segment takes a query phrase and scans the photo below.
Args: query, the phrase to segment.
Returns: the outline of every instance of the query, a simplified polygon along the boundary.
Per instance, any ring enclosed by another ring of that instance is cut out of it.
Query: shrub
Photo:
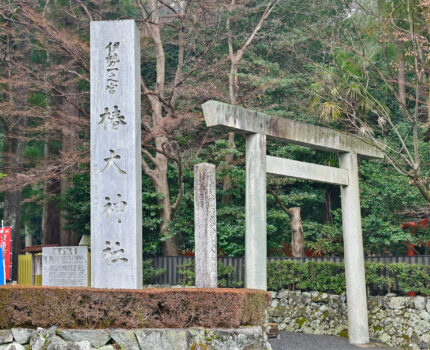
[[[274,260],[269,262],[267,266],[268,274],[268,289],[273,291],[277,291],[283,289],[293,290],[301,288],[297,286],[303,281],[303,277],[305,274],[305,264],[292,260]]]
[[[413,265],[407,264],[397,263],[395,264],[390,264],[390,269],[395,281],[397,282],[397,288],[405,293],[412,292],[416,292],[417,294],[430,295],[430,266],[424,265]]]
[[[155,269],[157,268],[152,267],[152,259],[146,259],[148,260],[143,260],[142,266],[143,274],[143,284],[148,284],[152,283],[154,279],[162,275],[166,272],[166,268]]]
[[[389,271],[391,271],[390,266],[387,266],[387,264],[379,263],[365,263],[366,275],[366,283],[368,288],[373,287],[372,289],[391,292],[394,283],[394,279],[391,273],[389,275]]]
[[[168,289],[114,290],[101,289],[15,286],[2,286],[0,290],[0,329],[19,327],[35,328],[39,327],[48,328],[54,325],[61,328],[184,328],[192,327],[225,328],[236,328],[241,326],[262,325],[265,317],[265,310],[271,299],[269,293],[263,291],[242,289]]]
[[[221,263],[217,263],[218,287],[223,288],[237,288],[242,286],[243,284],[242,282],[238,282],[234,280],[235,268],[229,265],[225,265]],[[191,286],[195,285],[195,272],[194,261],[190,261],[182,265],[178,266],[178,272],[181,276],[180,283],[185,286]]]
[[[274,291],[279,291],[280,289],[327,292],[339,294],[345,291],[345,276],[343,263],[308,261],[304,263],[298,260],[273,260],[268,263],[268,289]],[[397,293],[406,294],[412,291],[424,295],[430,295],[430,266],[424,265],[399,263],[395,264],[372,263],[370,262],[365,264],[366,272],[366,282],[368,286],[377,291],[382,292],[391,292],[394,288]]]
[[[268,286],[270,290],[275,290],[286,289],[293,290],[297,289],[302,290],[330,292],[333,293],[342,293],[345,289],[344,267],[342,263],[323,262],[309,261],[304,263],[296,260],[275,260],[268,263]]]

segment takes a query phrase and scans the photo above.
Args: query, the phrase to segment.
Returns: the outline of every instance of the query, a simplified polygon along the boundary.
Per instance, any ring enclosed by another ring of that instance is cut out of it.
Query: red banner
[[[2,249],[3,253],[3,257],[5,265],[5,271],[6,281],[10,280],[11,276],[10,277],[11,268],[10,270],[11,264],[11,245],[12,231],[11,227],[4,227],[2,230],[0,227],[0,246]]]

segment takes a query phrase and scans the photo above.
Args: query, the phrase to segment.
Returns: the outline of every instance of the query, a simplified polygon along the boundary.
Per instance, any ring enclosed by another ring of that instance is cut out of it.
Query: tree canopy
[[[90,233],[89,171],[89,23],[94,20],[135,19],[141,32],[142,121],[143,237],[145,255],[174,254],[193,250],[193,164],[206,161],[217,165],[218,245],[220,254],[235,256],[244,254],[245,143],[242,137],[205,128],[200,105],[210,98],[275,115],[348,131],[373,143],[386,153],[384,161],[361,161],[360,179],[365,250],[367,254],[405,254],[410,244],[415,244],[418,253],[427,252],[420,244],[429,240],[429,230],[423,225],[417,230],[401,229],[402,222],[424,220],[430,200],[430,109],[429,105],[430,3],[425,0],[300,0],[204,0],[124,0],[114,1],[46,0],[14,1],[4,0],[0,6],[1,44],[0,75],[1,194],[4,202],[3,217],[7,224],[15,227],[15,249],[22,249],[24,236],[32,237],[34,243],[76,244],[82,235]],[[291,239],[290,216],[280,207],[300,207],[307,251],[316,254],[343,254],[339,191],[335,186],[269,176],[268,181],[268,249],[271,256],[288,253]],[[273,142],[268,145],[268,154],[338,167],[337,155]]]

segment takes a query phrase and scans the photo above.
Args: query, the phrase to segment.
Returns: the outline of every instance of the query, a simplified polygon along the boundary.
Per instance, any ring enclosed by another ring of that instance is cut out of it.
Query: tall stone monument
[[[207,163],[201,163],[194,166],[194,209],[195,231],[195,267],[196,287],[201,288],[217,288],[217,241],[216,218],[216,172],[215,165]]]
[[[98,288],[136,289],[142,287],[142,238],[141,226],[142,222],[141,195],[141,122],[140,57],[140,36],[134,20],[91,22],[91,205],[91,286]]]

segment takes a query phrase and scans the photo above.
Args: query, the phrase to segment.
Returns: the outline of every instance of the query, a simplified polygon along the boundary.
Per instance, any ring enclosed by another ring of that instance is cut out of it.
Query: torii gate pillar
[[[362,234],[360,203],[359,192],[358,165],[357,154],[350,152],[339,154],[340,168],[348,170],[349,176],[349,184],[346,186],[341,186],[341,196],[344,251],[344,261],[345,269],[349,332],[349,339],[352,344],[365,344],[369,342],[367,302]]]
[[[267,208],[266,201],[266,135],[259,133],[254,134],[250,134],[246,136],[246,183],[245,206],[246,225],[245,240],[245,288],[258,289],[267,290],[267,258],[266,215]]]

